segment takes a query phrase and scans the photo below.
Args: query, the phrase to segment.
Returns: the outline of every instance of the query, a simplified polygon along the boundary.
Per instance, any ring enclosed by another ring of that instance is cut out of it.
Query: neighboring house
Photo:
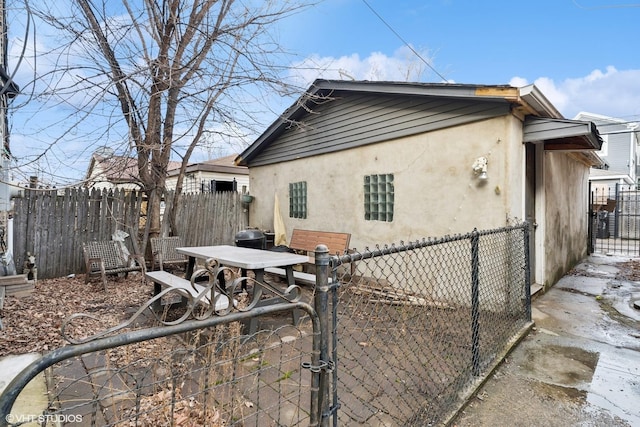
[[[117,189],[134,190],[141,189],[139,177],[137,160],[131,157],[115,155],[113,151],[106,147],[102,147],[93,153],[84,182],[84,186],[88,188],[105,189]]]
[[[244,193],[249,191],[249,172],[247,166],[239,166],[235,164],[234,160],[238,155],[231,155],[199,163],[195,163],[187,165],[183,182],[182,193],[189,193],[214,192],[227,191],[236,191]],[[179,172],[179,166],[169,171],[166,183],[167,189],[171,190],[175,189]]]
[[[603,143],[602,148],[597,153],[604,163],[601,167],[591,168],[590,179],[593,188],[605,189],[615,191],[616,184],[633,185],[638,183],[640,159],[640,124],[636,122],[629,122],[611,117],[585,112],[581,112],[574,119],[594,122],[598,127]]]
[[[187,165],[183,182],[183,193],[194,193],[224,191],[230,191],[247,192],[249,184],[248,170],[247,166],[238,166],[233,162],[237,155],[231,155],[225,157]],[[110,149],[102,148],[93,153],[85,180],[85,186],[89,188],[106,189],[122,189],[129,190],[141,188],[139,177],[137,160],[131,157],[114,155]],[[168,166],[168,170],[166,182],[166,189],[171,190],[175,189],[181,163],[172,160]]]
[[[525,87],[443,84],[316,80],[308,91],[235,160],[237,164],[249,167],[251,192],[255,199],[250,206],[251,225],[265,229],[273,229],[274,201],[277,195],[288,237],[294,227],[351,233],[351,247],[359,249],[376,245],[501,227],[528,219],[534,225],[531,239],[532,279],[539,285],[550,286],[587,254],[589,167],[602,163],[594,153],[603,144],[593,123],[565,119],[534,85]]]
[[[581,112],[575,118],[579,120],[588,120],[593,122],[597,125],[603,140],[602,148],[597,153],[603,161],[603,166],[591,168],[590,175],[592,209],[597,220],[594,229],[598,238],[623,237],[629,242],[637,241],[640,231],[638,193],[640,158],[640,124],[606,116],[585,112]]]

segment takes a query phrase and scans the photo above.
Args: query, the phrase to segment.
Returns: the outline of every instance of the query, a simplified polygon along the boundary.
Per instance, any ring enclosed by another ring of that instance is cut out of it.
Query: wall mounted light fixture
[[[488,160],[486,157],[478,157],[474,162],[472,167],[475,175],[478,179],[485,182],[488,178],[487,172]]]

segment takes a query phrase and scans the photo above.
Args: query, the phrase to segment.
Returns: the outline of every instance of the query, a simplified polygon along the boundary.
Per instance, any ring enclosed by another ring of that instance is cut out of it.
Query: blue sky
[[[326,0],[288,21],[281,29],[282,42],[304,57],[315,55],[322,63],[331,63],[331,69],[341,69],[357,79],[367,78],[368,64],[373,58],[379,69],[386,69],[390,81],[402,76],[393,72],[398,63],[409,58],[419,63],[405,46],[405,41],[429,61],[439,74],[456,83],[485,84],[513,84],[518,86],[535,83],[566,117],[571,118],[581,110],[628,119],[640,119],[640,59],[636,52],[640,35],[640,3],[623,3],[607,0],[539,0],[535,1],[503,0],[480,1],[464,0]],[[420,77],[421,81],[442,81],[437,74],[427,69]],[[335,71],[320,77],[341,78]]]
[[[472,1],[468,0],[326,0],[279,23],[275,29],[283,47],[294,54],[286,65],[296,69],[287,76],[306,88],[315,78],[436,82],[446,81],[470,84],[509,84],[520,87],[534,82],[566,118],[573,118],[578,112],[585,111],[632,121],[640,121],[640,62],[637,45],[640,38],[640,3],[619,3],[609,0]],[[32,173],[42,174],[42,180],[63,185],[81,177],[86,172],[90,155],[100,142],[82,140],[81,135],[65,134],[66,145],[53,146],[47,154],[34,160],[33,154],[47,147],[49,135],[55,133],[55,118],[45,118],[45,108],[26,94],[17,102],[29,102],[12,113],[12,149],[21,167],[15,178],[22,181]],[[27,47],[44,51],[56,45],[55,37],[47,37],[44,28],[40,28]],[[263,130],[295,99],[274,99],[274,111],[271,116],[265,115]],[[14,15],[20,16],[18,8],[10,11],[10,34],[24,37],[23,28]],[[256,138],[258,133],[226,145],[227,152],[238,152]],[[24,44],[10,38],[10,64],[14,66]],[[216,151],[202,150],[193,156],[194,162],[227,153],[224,148]],[[31,76],[28,69],[35,57],[27,55],[19,70],[25,80]],[[48,129],[35,131],[37,123],[47,123]],[[40,68],[48,64],[38,58]],[[434,70],[425,65],[424,58]]]

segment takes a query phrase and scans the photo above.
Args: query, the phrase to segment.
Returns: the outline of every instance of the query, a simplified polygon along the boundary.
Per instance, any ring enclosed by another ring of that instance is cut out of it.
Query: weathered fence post
[[[314,365],[319,368],[319,372],[314,376],[314,380],[317,374],[318,388],[317,402],[311,402],[312,418],[314,415],[314,405],[317,405],[316,409],[319,416],[319,425],[324,426],[329,426],[329,372],[331,368],[329,357],[330,320],[329,305],[329,251],[327,246],[322,244],[315,247],[316,285],[314,307],[319,319],[320,329],[320,353],[317,361],[314,361]]]
[[[530,233],[533,228],[533,224],[525,223],[523,227],[524,253],[524,274],[526,306],[527,321],[531,321],[532,317],[531,300],[531,269],[530,258],[531,254],[530,247]]]

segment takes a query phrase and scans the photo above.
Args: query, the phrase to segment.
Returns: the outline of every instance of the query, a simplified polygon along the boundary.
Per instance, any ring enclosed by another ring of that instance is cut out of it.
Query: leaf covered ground
[[[61,335],[61,326],[66,318],[75,313],[88,313],[99,319],[94,322],[84,322],[81,334],[88,337],[109,327],[116,325],[130,317],[143,303],[152,297],[154,286],[150,283],[144,285],[141,274],[130,274],[128,278],[109,277],[106,292],[100,280],[94,278],[86,285],[84,275],[51,279],[38,280],[31,295],[22,297],[6,296],[4,303],[4,307],[0,314],[4,328],[0,332],[0,357],[8,355],[35,352],[43,353],[68,344]]]

